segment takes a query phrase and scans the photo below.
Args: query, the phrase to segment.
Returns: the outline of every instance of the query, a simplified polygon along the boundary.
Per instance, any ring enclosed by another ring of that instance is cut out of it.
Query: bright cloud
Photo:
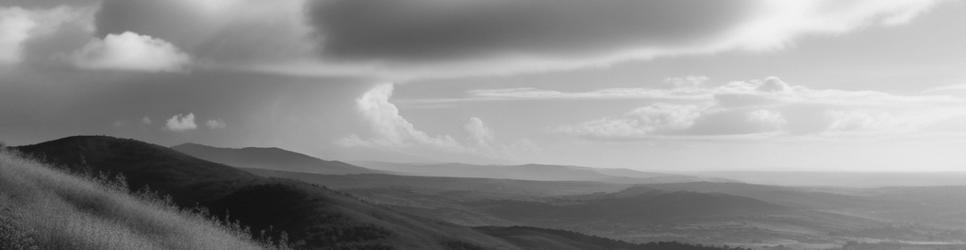
[[[214,120],[210,120],[206,121],[205,126],[209,128],[210,129],[222,129],[227,127],[227,123],[222,120],[218,119],[212,119]]]
[[[184,71],[191,60],[190,56],[181,51],[173,45],[163,40],[131,32],[126,32],[119,34],[109,34],[103,39],[94,39],[73,54],[73,62],[78,68],[102,70],[100,69],[156,72],[177,72]]]
[[[358,110],[371,127],[375,137],[369,140],[364,140],[354,135],[342,141],[342,145],[361,146],[370,146],[386,148],[400,149],[418,146],[425,146],[444,151],[456,152],[462,150],[462,145],[450,136],[432,136],[425,132],[418,129],[401,115],[397,106],[389,101],[394,89],[393,84],[383,84],[375,87],[362,95],[356,102]]]
[[[192,112],[185,115],[183,114],[177,114],[168,119],[164,127],[168,130],[176,132],[183,132],[197,129],[198,127],[195,121],[195,116]]]
[[[662,136],[742,135],[755,134],[778,134],[799,135],[822,134],[888,134],[926,132],[928,128],[944,122],[966,117],[966,100],[953,97],[936,95],[904,96],[872,91],[816,90],[789,84],[777,78],[772,77],[762,80],[729,83],[715,87],[681,87],[677,89],[657,91],[665,96],[639,95],[640,98],[672,99],[683,100],[685,104],[669,104],[659,103],[641,107],[621,115],[555,128],[555,132],[576,136],[600,139],[638,139]],[[600,95],[609,91],[592,91],[596,98],[626,98],[626,95]],[[553,96],[557,98],[570,98],[587,94],[570,93]],[[524,96],[508,95],[519,98]],[[633,92],[648,92],[641,90]]]
[[[0,64],[10,64],[19,63],[23,60],[25,43],[31,38],[46,35],[56,31],[62,24],[72,21],[77,22],[81,22],[80,14],[78,10],[65,7],[61,7],[39,10],[30,10],[17,7],[8,7],[0,6]]]
[[[469,136],[469,141],[474,145],[481,148],[489,148],[494,139],[493,131],[478,117],[471,117],[467,124],[464,125],[464,129],[468,132]]]
[[[0,11],[0,63],[16,63],[20,61],[21,57],[22,44],[29,36],[29,32],[36,24],[29,16],[28,12],[19,8],[2,8]]]
[[[368,138],[353,134],[338,141],[338,144],[347,147],[366,147],[418,155],[459,154],[485,158],[508,157],[515,153],[535,150],[536,146],[527,140],[521,140],[508,145],[497,144],[494,133],[481,118],[471,117],[463,127],[467,134],[467,140],[458,140],[450,135],[432,135],[416,128],[414,124],[401,115],[397,106],[390,101],[394,88],[392,84],[381,84],[372,88],[356,100],[357,109],[371,128],[372,136]]]
[[[573,126],[564,126],[556,129],[557,132],[573,135],[606,138],[639,138],[657,134],[670,133],[691,127],[700,115],[701,107],[690,105],[656,104],[635,109],[618,117],[607,118],[586,122]]]

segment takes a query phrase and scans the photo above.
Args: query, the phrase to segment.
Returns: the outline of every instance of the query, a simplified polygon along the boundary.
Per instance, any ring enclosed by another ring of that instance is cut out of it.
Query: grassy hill
[[[173,146],[172,149],[197,158],[241,168],[247,168],[260,169],[334,175],[357,174],[365,174],[382,173],[378,171],[360,167],[338,161],[327,161],[306,155],[277,148],[261,148],[257,147],[235,148],[222,148],[190,143]]]
[[[406,249],[448,249],[452,245],[492,248],[514,248],[509,244],[471,229],[410,216],[365,203],[345,194],[317,186],[289,180],[259,177],[229,166],[198,159],[165,147],[132,140],[95,136],[78,136],[32,145],[13,148],[22,153],[71,171],[108,173],[125,175],[132,189],[148,188],[173,197],[175,202],[183,207],[203,206],[220,218],[228,217],[252,228],[254,232],[265,231],[278,237],[285,231],[298,248],[335,248],[386,249],[394,247]]]
[[[244,244],[247,236],[240,229],[246,227],[258,238],[289,239],[290,246],[301,249],[555,249],[561,246],[580,249],[611,249],[612,241],[590,240],[598,238],[562,238],[550,229],[538,234],[529,233],[514,237],[519,232],[509,228],[471,228],[420,217],[363,201],[353,196],[318,185],[287,179],[256,176],[237,168],[192,157],[169,148],[132,140],[98,136],[75,136],[38,144],[10,148],[23,155],[51,164],[61,171],[77,173],[81,175],[124,175],[126,185],[117,185],[134,191],[149,189],[172,198],[169,210],[199,207],[209,212],[212,217],[232,222],[225,236],[211,232],[194,232],[190,237],[177,234],[156,234],[151,227],[141,229],[139,219],[120,210],[99,208],[112,203],[100,198],[68,199],[72,204],[63,206],[85,211],[99,211],[93,216],[115,224],[136,223],[129,231],[154,237],[147,240],[164,248],[191,249],[215,249],[226,246],[236,249],[257,248],[261,245],[241,245],[219,242],[236,237]],[[22,227],[24,218],[45,221],[53,211],[39,211],[43,213],[26,214],[10,213],[0,219],[0,228]],[[104,236],[102,241],[138,239],[122,230],[120,234]],[[5,233],[10,242],[32,242],[36,237]],[[39,198],[16,194],[4,199],[21,199],[25,202],[45,201]],[[190,245],[183,247],[177,244],[196,244],[191,240],[196,238],[199,244],[221,244],[216,247]],[[20,177],[1,180],[0,185],[15,185]],[[46,224],[37,230],[44,233],[59,230]],[[139,248],[143,245],[125,245],[116,248],[124,249]],[[142,213],[162,213],[153,209],[145,208]],[[100,239],[97,235],[82,235],[77,237]],[[114,246],[93,245],[92,249],[109,248]],[[171,219],[156,223],[174,223],[179,220]],[[191,230],[203,230],[203,226],[190,226]],[[29,193],[34,187],[21,189]],[[78,215],[63,213],[72,218]],[[165,215],[152,218],[170,218]],[[3,230],[7,232],[20,232],[16,230]],[[523,243],[522,238],[533,241]]]
[[[261,249],[269,246],[256,243],[244,232],[220,224],[200,214],[188,212],[157,200],[129,195],[126,191],[94,179],[79,177],[0,151],[0,249]]]

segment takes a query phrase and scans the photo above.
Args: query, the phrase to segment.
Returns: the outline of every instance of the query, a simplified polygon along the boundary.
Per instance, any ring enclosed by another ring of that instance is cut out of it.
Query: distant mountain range
[[[351,163],[367,168],[374,169],[401,175],[472,178],[489,178],[546,181],[587,181],[621,183],[660,183],[706,181],[726,181],[725,179],[715,178],[701,178],[683,175],[645,172],[628,169],[614,169],[573,166],[538,164],[512,165],[478,165],[458,163],[445,163],[429,164],[360,161]]]
[[[435,177],[482,178],[517,180],[550,181],[586,181],[630,184],[649,183],[664,183],[706,181],[727,181],[719,178],[701,178],[683,175],[645,172],[627,169],[614,169],[542,164],[510,165],[477,165],[457,163],[433,164],[398,163],[365,161],[348,163],[337,161],[330,161],[278,148],[223,148],[191,143],[171,147],[175,150],[201,159],[242,168],[330,175],[373,174],[384,174]]]

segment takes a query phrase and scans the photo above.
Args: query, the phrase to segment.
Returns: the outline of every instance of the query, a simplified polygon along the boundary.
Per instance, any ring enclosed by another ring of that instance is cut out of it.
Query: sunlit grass
[[[284,248],[283,244],[267,244],[253,240],[249,232],[236,224],[225,225],[210,218],[204,212],[180,209],[164,199],[159,199],[150,192],[142,192],[136,195],[129,194],[122,178],[86,177],[71,174],[4,152],[0,152],[0,249],[238,249]]]

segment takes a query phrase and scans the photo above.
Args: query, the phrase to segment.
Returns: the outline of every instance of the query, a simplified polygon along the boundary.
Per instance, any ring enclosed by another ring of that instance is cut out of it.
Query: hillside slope
[[[308,173],[334,175],[379,173],[381,172],[338,161],[327,161],[310,156],[277,148],[267,148],[249,147],[236,149],[232,148],[223,148],[191,143],[171,147],[177,151],[201,159],[224,164],[236,167]]]
[[[124,191],[104,185],[93,180],[77,177],[0,151],[0,249],[263,249],[261,245],[253,241],[245,233],[228,229],[198,214],[188,213],[160,203],[129,195]]]
[[[259,177],[230,166],[198,159],[168,148],[134,140],[97,136],[75,136],[38,144],[11,148],[23,154],[55,165],[62,169],[78,172],[116,174],[126,175],[132,189],[148,188],[173,197],[174,202],[184,207],[200,206],[209,210],[215,216],[232,220],[251,228],[253,232],[265,231],[270,236],[280,239],[285,231],[295,247],[301,249],[549,249],[577,244],[574,240],[561,241],[558,237],[542,236],[525,236],[539,238],[536,242],[518,246],[500,236],[490,235],[490,231],[465,227],[415,216],[365,202],[341,192],[293,180]],[[596,246],[590,249],[606,249],[607,247],[596,242],[584,242],[573,246]]]
[[[467,228],[414,217],[362,202],[352,197],[324,188],[290,180],[262,178],[228,166],[198,159],[164,147],[127,139],[95,136],[79,136],[14,148],[20,152],[71,170],[125,174],[132,188],[149,187],[162,193],[171,195],[178,204],[188,207],[199,205],[206,207],[215,215],[239,220],[242,224],[252,227],[255,233],[265,229],[277,233],[286,232],[299,248],[357,248],[448,249],[453,246],[513,249],[512,245]]]

